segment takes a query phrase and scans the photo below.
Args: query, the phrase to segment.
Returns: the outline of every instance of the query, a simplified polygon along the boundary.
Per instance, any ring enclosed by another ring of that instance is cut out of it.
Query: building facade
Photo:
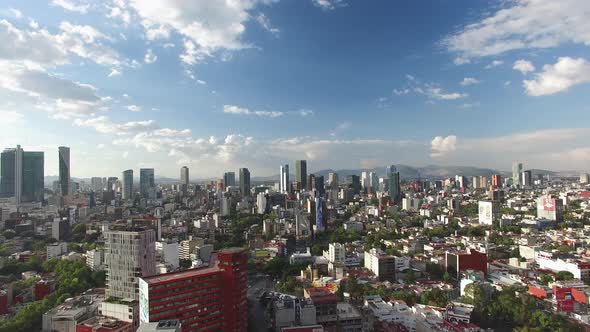
[[[225,331],[234,332],[247,330],[248,321],[247,288],[247,252],[242,249],[234,248],[222,250],[212,255],[208,267],[199,268],[141,278],[139,286],[140,294],[140,320],[145,323],[177,318],[182,324],[182,331]]]

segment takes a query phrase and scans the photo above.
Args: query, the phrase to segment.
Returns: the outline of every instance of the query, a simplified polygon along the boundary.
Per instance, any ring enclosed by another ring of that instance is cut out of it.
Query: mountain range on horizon
[[[399,164],[395,165],[400,173],[401,178],[407,180],[448,178],[457,175],[461,175],[469,177],[474,176],[485,176],[490,177],[494,174],[499,174],[503,176],[511,176],[511,172],[498,170],[494,169],[469,166],[451,166],[429,165],[421,167],[417,167]],[[384,176],[386,171],[386,166],[362,169],[341,169],[337,170],[331,169],[326,169],[308,173],[326,177],[326,181],[329,173],[334,172],[342,179],[350,175],[359,175],[364,171],[371,172],[375,172],[380,176]],[[534,176],[541,174],[553,176],[575,176],[579,175],[580,171],[555,171],[539,169],[530,169]],[[279,177],[278,173],[270,176],[252,177],[252,182],[271,182],[278,181]],[[156,181],[160,183],[167,184],[179,182],[177,178],[165,177],[160,177],[156,176]],[[219,177],[200,178],[192,179],[192,182],[197,182],[212,181],[222,177],[221,173]],[[48,186],[58,179],[58,176],[45,176],[45,185]],[[75,178],[74,176],[73,181],[81,181],[90,182],[90,178]],[[294,174],[290,174],[291,179],[295,178]]]

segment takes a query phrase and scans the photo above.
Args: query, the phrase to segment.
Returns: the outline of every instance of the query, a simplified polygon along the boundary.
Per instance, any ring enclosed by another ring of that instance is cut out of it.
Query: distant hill
[[[406,180],[423,179],[439,179],[461,175],[469,177],[474,176],[485,176],[490,177],[494,174],[499,174],[504,177],[511,176],[511,171],[503,171],[492,169],[467,166],[448,166],[430,165],[422,167],[416,167],[400,164],[396,166],[401,178]],[[367,169],[342,169],[338,170],[328,169],[317,171],[312,174],[323,176],[327,179],[329,173],[334,172],[338,174],[341,180],[350,175],[360,175],[363,171],[376,172],[378,176],[385,176],[386,166]],[[536,169],[531,169],[533,177],[539,174],[553,176],[577,176],[582,172],[578,171],[561,171],[557,172],[548,170]],[[279,174],[263,177],[252,177],[252,182],[277,182],[279,179]],[[179,178],[160,177],[156,177],[156,182],[163,184],[171,184],[178,183]],[[54,181],[58,180],[59,176],[45,176],[45,186],[50,187]],[[210,178],[203,178],[193,179],[192,182],[214,181],[219,178],[212,177]],[[78,182],[83,181],[90,184],[90,178],[72,178],[72,181]],[[295,178],[295,174],[290,174],[291,179]],[[138,177],[134,182],[138,182]]]

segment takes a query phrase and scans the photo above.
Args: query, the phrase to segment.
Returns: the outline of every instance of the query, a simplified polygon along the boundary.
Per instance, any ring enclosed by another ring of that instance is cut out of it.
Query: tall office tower
[[[492,175],[492,186],[497,187],[502,187],[502,182],[501,175],[495,174],[496,175]]]
[[[285,164],[280,166],[280,177],[279,188],[281,193],[289,193],[290,191],[289,169],[289,164]]]
[[[318,232],[322,232],[325,231],[325,222],[326,218],[325,211],[325,203],[323,198],[319,197],[315,198],[315,206],[316,226],[315,230]]]
[[[331,189],[338,189],[339,187],[339,181],[338,174],[333,172],[332,172],[328,174],[328,185],[329,185]]]
[[[521,177],[522,181],[521,186],[525,188],[529,188],[532,187],[532,171],[528,170],[526,170],[522,172]]]
[[[115,189],[118,178],[116,177],[108,177],[106,187],[106,191],[112,191]]]
[[[308,190],[313,190],[315,182],[315,175],[313,174],[309,174],[307,178],[306,184],[305,187],[310,189]]]
[[[34,201],[39,202],[43,201],[44,197],[44,152],[32,152],[24,151],[22,154],[22,181],[21,202],[30,202]]]
[[[368,189],[370,181],[369,172],[363,171],[361,174],[361,187],[364,189]]]
[[[141,227],[132,227],[125,225],[116,225],[110,230],[105,232],[105,262],[107,266],[107,288],[106,293],[107,297],[124,298],[139,300],[139,278],[150,276],[156,274],[155,245],[156,237],[156,233],[153,229]]]
[[[376,172],[370,172],[369,175],[369,186],[371,190],[372,193],[376,193],[379,189],[379,180]]]
[[[187,166],[183,166],[180,171],[180,184],[181,190],[184,194],[185,193],[188,191],[189,179],[189,169]]]
[[[1,177],[0,182],[0,194],[4,197],[15,197],[16,177],[16,149],[5,149],[2,153],[0,157],[0,166],[1,168],[0,173]]]
[[[64,196],[70,195],[71,184],[70,161],[70,148],[62,146],[58,148],[59,164],[59,172],[60,194]]]
[[[399,172],[393,172],[395,173],[390,173],[389,178],[389,193],[391,198],[393,202],[398,202],[401,197],[400,179],[400,175]]]
[[[397,171],[397,170],[396,166],[392,164],[392,165],[387,166],[386,169],[386,173],[385,175],[388,179],[390,175],[392,173],[398,172]]]
[[[579,179],[580,184],[588,184],[590,181],[590,175],[586,173],[581,173]]]
[[[156,322],[164,320],[177,319],[182,323],[182,331],[214,331],[235,332],[248,330],[247,269],[247,252],[240,248],[228,248],[212,254],[208,266],[198,268],[141,278],[139,283],[140,313],[141,323]]]
[[[251,186],[250,181],[250,173],[248,169],[249,168],[240,168],[239,171],[240,191],[243,197],[252,195],[250,190]]]
[[[14,168],[15,172],[15,193],[16,203],[19,204],[21,203],[23,178],[23,151],[19,144],[15,150],[15,164]]]
[[[91,184],[92,190],[96,192],[100,192],[103,191],[104,186],[103,185],[102,178],[100,177],[92,177],[91,180]]]
[[[223,176],[223,184],[224,184],[226,188],[232,186],[230,187],[235,187],[236,184],[235,179],[235,172],[225,172]]]
[[[19,145],[14,149],[7,149],[3,151],[0,157],[0,173],[1,177],[0,184],[0,196],[5,197],[14,197],[17,204],[22,202],[43,201],[44,179],[44,152],[25,152]]]
[[[297,160],[296,163],[296,181],[298,184],[298,188],[299,190],[303,189],[310,190],[312,189],[306,186],[307,178],[307,164],[306,160]]]
[[[522,184],[522,177],[523,165],[522,163],[515,162],[512,166],[512,170],[513,186],[518,187]]]
[[[122,198],[125,200],[129,200],[133,199],[133,170],[130,169],[128,170],[123,171],[122,176],[123,181],[122,184]]]
[[[318,194],[323,196],[325,193],[324,181],[324,177],[322,176],[314,176],[312,183],[312,190],[315,190]]]
[[[155,177],[153,168],[140,168],[140,193],[143,198],[155,198]]]
[[[357,175],[349,175],[347,178],[348,187],[352,189],[354,194],[359,194],[361,189],[360,177]]]

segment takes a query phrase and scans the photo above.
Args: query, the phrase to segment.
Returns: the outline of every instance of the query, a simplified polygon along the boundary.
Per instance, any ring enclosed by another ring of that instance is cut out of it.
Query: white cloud
[[[453,62],[456,65],[460,65],[467,64],[471,63],[471,60],[468,58],[462,57],[458,57],[454,59]]]
[[[403,95],[407,95],[406,94],[410,93],[410,90],[406,88],[402,89],[394,89],[393,88],[392,93],[397,96]]]
[[[97,132],[105,134],[115,134],[119,136],[132,135],[141,132],[155,130],[158,128],[153,120],[138,121],[122,123],[118,124],[113,122],[106,116],[98,116],[98,117],[86,119],[77,119],[73,122],[76,126],[94,128]]]
[[[108,77],[113,77],[121,75],[121,71],[116,68],[112,68],[110,74],[109,72]]]
[[[157,59],[159,58],[153,53],[152,49],[148,49],[144,57],[144,62],[148,64],[151,64],[158,60]]]
[[[58,6],[68,11],[79,12],[77,13],[86,14],[89,8],[89,4],[81,1],[69,0],[52,0],[52,4],[56,6]]]
[[[435,158],[444,157],[450,153],[454,152],[456,149],[457,141],[457,137],[454,135],[450,135],[445,137],[440,136],[436,136],[431,142],[431,156]]]
[[[429,87],[427,91],[427,94],[432,98],[442,100],[454,100],[468,97],[468,93],[463,93],[455,92],[447,93],[443,92],[441,88],[435,87]]]
[[[283,116],[284,114],[283,112],[273,111],[252,111],[247,108],[245,108],[233,105],[224,105],[223,107],[223,111],[224,113],[241,115],[253,115],[263,117],[269,117],[274,118]]]
[[[0,16],[3,16],[16,19],[18,20],[24,17],[21,11],[17,9],[13,8],[8,8],[6,9],[1,9],[0,12]]]
[[[303,117],[312,116],[316,113],[313,110],[309,109],[301,109],[297,111],[298,114]]]
[[[504,61],[500,60],[493,60],[492,62],[485,66],[485,69],[490,69],[501,65],[504,64]]]
[[[86,25],[74,25],[68,22],[61,22],[59,26],[60,30],[59,34],[52,34],[45,29],[21,30],[15,27],[6,20],[0,20],[0,41],[0,59],[10,60],[20,62],[29,61],[44,66],[54,66],[69,63],[71,55],[76,55],[102,65],[118,66],[122,65],[119,54],[111,48],[103,44],[104,41],[111,41],[111,38],[94,28]]]
[[[129,10],[126,2],[119,0],[114,0],[111,7],[109,7],[110,11],[107,15],[107,17],[115,19],[121,21],[126,28],[131,22],[131,14]]]
[[[273,27],[270,21],[267,16],[266,16],[262,13],[256,16],[256,20],[263,29],[269,32],[275,36],[276,37],[278,37],[280,33],[280,29]]]
[[[184,45],[185,51],[181,58],[183,62],[191,65],[215,55],[223,55],[229,52],[251,47],[248,43],[242,42],[242,37],[246,29],[246,24],[253,16],[249,13],[259,4],[268,4],[269,0],[221,1],[200,0],[188,1],[164,0],[155,1],[151,0],[130,0],[129,7],[134,9],[141,20],[146,36],[149,40],[162,39],[168,39],[173,31],[181,35],[184,39]]]
[[[141,107],[137,105],[128,105],[126,108],[131,111],[133,112],[137,112],[141,111]]]
[[[518,71],[525,75],[530,72],[534,72],[535,68],[533,64],[529,61],[521,59],[518,60],[513,63],[513,69]]]
[[[522,81],[528,95],[535,96],[549,95],[568,90],[571,86],[590,82],[590,64],[587,60],[580,58],[560,57],[556,63],[552,65],[543,65],[543,71],[535,75],[535,79]]]
[[[334,10],[334,9],[347,6],[346,2],[342,0],[312,0],[312,2],[315,6],[324,10]]]
[[[456,33],[444,39],[443,44],[451,51],[457,53],[462,57],[467,58],[496,55],[513,50],[536,48],[547,48],[556,47],[567,42],[590,45],[590,26],[586,15],[590,10],[590,2],[586,0],[564,0],[560,1],[548,0],[516,0],[507,2],[507,6],[476,22],[467,25]]]
[[[481,81],[475,78],[471,77],[465,77],[460,83],[460,85],[465,86],[467,86],[477,84],[481,82]]]

